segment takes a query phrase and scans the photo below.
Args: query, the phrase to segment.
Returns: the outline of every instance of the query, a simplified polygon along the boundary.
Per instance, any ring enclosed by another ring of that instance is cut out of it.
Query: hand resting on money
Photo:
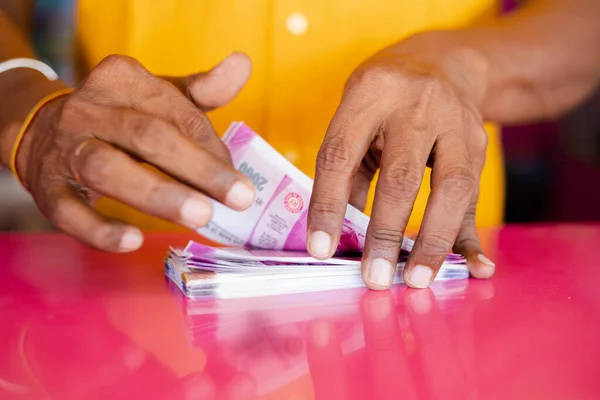
[[[426,288],[434,279],[444,259],[453,249],[467,258],[471,276],[489,278],[494,272],[494,264],[483,255],[475,227],[475,215],[480,177],[485,161],[487,138],[478,106],[485,86],[485,64],[477,53],[457,50],[432,31],[410,38],[378,53],[359,66],[348,80],[342,101],[329,127],[318,156],[314,188],[308,218],[308,250],[315,258],[326,258],[332,255],[341,233],[347,202],[360,209],[364,209],[371,180],[379,172],[370,224],[367,231],[362,270],[365,283],[373,289],[385,289],[391,285],[405,230],[427,165],[432,168],[431,193],[418,236],[404,271],[404,280],[412,287]]]
[[[141,230],[122,222],[105,218],[89,207],[102,196],[110,197],[145,213],[195,229],[207,224],[212,214],[212,204],[208,199],[214,199],[236,210],[246,209],[254,202],[255,190],[249,179],[232,167],[228,151],[213,129],[204,111],[224,105],[235,97],[250,76],[251,64],[247,56],[235,52],[210,72],[179,78],[162,78],[153,75],[134,59],[122,56],[111,56],[103,60],[71,94],[52,101],[41,109],[26,135],[18,154],[17,170],[41,211],[60,229],[89,245],[106,251],[131,251],[140,247],[143,240]],[[140,164],[145,163],[163,172],[159,174]]]

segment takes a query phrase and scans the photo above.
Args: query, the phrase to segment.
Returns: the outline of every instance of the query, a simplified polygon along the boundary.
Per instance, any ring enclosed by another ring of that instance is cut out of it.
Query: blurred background
[[[600,221],[600,129],[600,92],[586,103],[558,121],[524,126],[503,126],[503,137],[506,179],[506,197],[505,223],[516,223],[580,221]],[[74,67],[73,6],[73,0],[37,0],[35,43],[39,56],[55,68],[62,78],[71,83],[75,81]],[[9,171],[0,169],[0,231],[36,231],[52,229],[30,198],[19,186]],[[503,0],[502,13],[518,7],[518,0]]]

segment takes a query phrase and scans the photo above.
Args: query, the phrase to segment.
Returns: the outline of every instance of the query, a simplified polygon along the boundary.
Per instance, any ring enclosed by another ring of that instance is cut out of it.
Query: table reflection
[[[437,282],[428,290],[414,291],[400,285],[387,292],[372,292],[360,289],[246,299],[218,300],[189,300],[166,285],[161,262],[168,244],[185,244],[187,236],[150,235],[142,252],[116,255],[92,251],[63,236],[16,235],[0,238],[0,252],[4,256],[0,271],[0,399],[52,400],[149,399],[255,399],[275,400],[328,399],[539,399],[599,399],[600,388],[598,356],[600,349],[599,243],[600,227],[510,227],[481,235],[498,267],[496,275],[489,281],[469,280]]]
[[[191,300],[184,297],[172,286],[173,295],[181,304],[190,341],[194,347],[204,349],[208,358],[201,384],[210,398],[252,399],[256,397],[306,399],[376,399],[397,398],[399,392],[405,398],[472,398],[476,395],[472,377],[473,349],[464,348],[473,344],[463,337],[456,338],[448,324],[447,316],[453,313],[455,322],[471,324],[471,315],[479,300],[485,301],[493,296],[493,282],[489,281],[470,285],[468,280],[437,282],[428,290],[412,290],[399,286],[390,291],[344,290],[301,295],[221,300]],[[463,325],[461,335],[466,334]]]
[[[106,296],[56,299],[26,279],[18,279],[3,272],[12,285],[4,287],[4,299],[28,299],[23,304],[0,304],[4,321],[1,328],[0,397],[10,399],[122,399],[138,398],[161,399],[377,399],[396,398],[399,392],[406,398],[469,398],[474,395],[472,341],[465,332],[472,331],[472,313],[477,303],[493,297],[493,283],[464,280],[437,282],[428,290],[411,290],[401,286],[385,292],[374,292],[362,289],[229,300],[189,300],[167,282],[167,290],[157,297],[149,294],[160,292],[157,280],[145,280],[143,292],[117,292]],[[132,272],[124,270],[118,279],[125,283]],[[460,323],[460,337],[448,323]],[[188,366],[199,365],[201,354],[205,364],[193,370]]]

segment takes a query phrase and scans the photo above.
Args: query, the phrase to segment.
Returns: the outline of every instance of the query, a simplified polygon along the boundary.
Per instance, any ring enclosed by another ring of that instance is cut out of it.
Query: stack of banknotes
[[[369,217],[349,204],[345,216],[341,238],[335,256],[327,260],[315,260],[306,251],[307,216],[313,181],[273,148],[260,136],[243,123],[235,122],[229,128],[222,139],[230,151],[233,165],[254,183],[257,193],[253,206],[244,211],[235,211],[215,201],[212,220],[208,225],[198,230],[199,234],[218,246],[212,246],[192,241],[184,248],[172,248],[165,259],[166,275],[189,297],[202,297],[233,298],[320,291],[364,286],[360,271],[360,256],[363,249]],[[460,255],[449,254],[435,280],[462,279],[469,277],[464,258]],[[402,270],[414,243],[410,238],[404,238],[394,283],[402,283]]]

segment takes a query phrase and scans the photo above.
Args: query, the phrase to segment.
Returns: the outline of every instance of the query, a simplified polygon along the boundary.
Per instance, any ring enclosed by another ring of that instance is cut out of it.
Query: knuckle
[[[317,169],[326,172],[335,172],[352,173],[357,166],[356,157],[357,159],[357,152],[347,139],[340,136],[337,136],[332,138],[326,139],[319,151],[317,157]]]
[[[90,143],[86,148],[80,164],[79,173],[82,183],[91,187],[94,188],[101,186],[110,178],[112,171],[111,164],[107,152],[101,147]]]
[[[165,136],[164,125],[160,120],[140,115],[136,115],[128,121],[129,141],[133,152],[139,155],[143,155],[146,157],[151,157],[169,150]]]
[[[114,72],[115,70],[120,71],[130,71],[140,66],[139,62],[133,58],[128,56],[116,54],[111,54],[102,59],[95,69],[95,71],[100,72]]]
[[[218,136],[215,132],[209,118],[202,112],[192,107],[190,110],[183,114],[178,125],[183,135],[191,139],[202,146],[207,151],[221,160],[229,164],[231,163],[231,159],[229,150],[222,140]]]
[[[153,77],[146,79],[147,77],[143,75],[138,75],[132,80],[135,82],[139,82],[139,91],[135,101],[138,104],[146,103],[149,104],[168,104],[170,101],[168,91],[165,90],[164,85],[160,84],[155,84],[158,82]]]
[[[433,105],[443,100],[443,107],[446,113],[453,113],[449,110],[455,110],[454,104],[452,100],[452,96],[448,96],[444,95],[444,86],[438,78],[427,74],[412,76],[411,94],[408,107],[411,111],[412,119],[411,117],[412,124],[416,129],[425,130],[432,125],[431,116],[431,110]]]
[[[192,110],[187,112],[183,113],[180,124],[181,124],[182,132],[184,135],[193,138],[202,138],[206,137],[210,133],[212,133],[212,126],[208,118],[201,112],[197,110]]]
[[[454,243],[452,239],[450,234],[438,232],[436,232],[423,236],[420,246],[422,251],[426,254],[436,256],[446,256],[450,251]]]
[[[353,80],[360,85],[364,85],[370,87],[374,86],[379,87],[387,87],[396,83],[400,80],[404,79],[404,73],[397,69],[389,67],[388,65],[382,64],[374,64],[367,68],[363,68],[358,71]]]
[[[392,200],[398,200],[413,199],[418,193],[420,189],[422,180],[422,174],[418,169],[407,163],[394,163],[387,167],[381,174],[379,178],[381,183],[378,183],[377,191],[382,193],[386,197]]]
[[[442,90],[443,92],[444,86],[440,79],[434,75],[428,74],[421,74],[413,76],[413,78],[420,93],[422,98],[431,99],[437,97]]]
[[[462,204],[470,202],[477,189],[477,183],[472,172],[467,167],[457,167],[447,172],[437,185],[436,189],[443,198]]]
[[[340,215],[345,213],[345,207],[340,204],[339,202],[332,198],[322,198],[317,200],[313,198],[310,206],[313,213],[321,215]]]
[[[472,202],[472,204],[470,205],[465,213],[464,218],[464,223],[469,223],[474,225],[476,216],[476,202]]]
[[[457,239],[455,244],[454,247],[458,249],[464,250],[465,249],[475,249],[480,248],[480,244],[478,239],[475,233],[468,233],[464,235],[463,235]]]
[[[399,230],[383,227],[374,227],[371,234],[371,238],[379,244],[390,245],[388,246],[398,248],[401,246],[403,239],[401,232]]]
[[[128,56],[114,54],[106,57],[101,61],[96,66],[90,73],[84,81],[83,85],[85,90],[96,89],[104,86],[109,85],[117,89],[123,89],[123,85],[133,88],[139,88],[138,80],[139,82],[140,72],[147,76],[149,73],[140,62],[133,58]]]

